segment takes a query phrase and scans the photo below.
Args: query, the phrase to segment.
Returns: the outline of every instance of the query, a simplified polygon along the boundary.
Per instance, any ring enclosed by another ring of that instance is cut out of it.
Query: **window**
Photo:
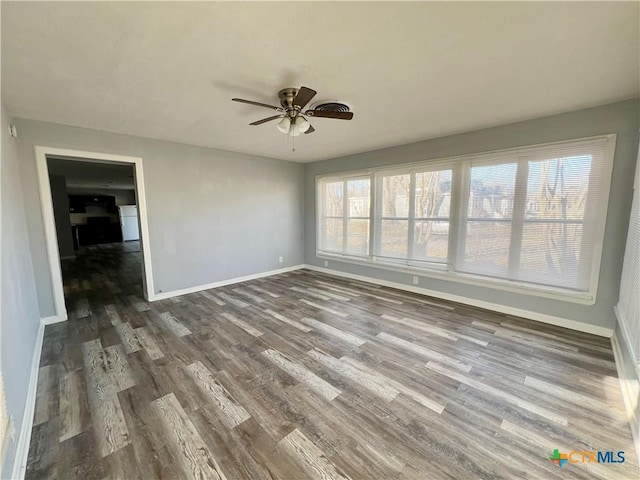
[[[380,193],[378,196],[379,204],[376,209],[376,231],[380,240],[376,243],[376,256],[377,261],[410,265],[433,264],[446,264],[448,257],[448,240],[451,193],[452,169],[428,170],[423,167],[406,173],[381,173],[376,176]]]
[[[318,228],[319,234],[319,247],[321,251],[360,257],[369,255],[370,207],[371,196],[370,187],[370,177],[358,177],[341,180],[334,180],[330,179],[320,182],[320,191],[319,202],[321,206],[319,218],[320,222]]]
[[[457,270],[473,273],[485,274],[498,277],[508,276],[515,191],[517,164],[510,162],[486,165],[481,163],[471,162],[466,167],[470,174],[465,222],[463,226],[464,237],[461,243],[463,252],[457,266]]]
[[[456,267],[458,271],[538,284],[587,291],[589,287],[591,259],[589,255],[590,245],[583,245],[585,227],[594,230],[598,209],[592,204],[593,212],[586,209],[594,154],[580,154],[584,151],[579,148],[573,151],[541,153],[532,157],[522,153],[512,159],[507,158],[488,165],[471,161],[468,166],[470,173],[466,213],[463,223],[465,234],[463,241],[463,254]],[[591,197],[600,195],[594,190]],[[600,161],[596,158],[598,173]]]
[[[340,177],[319,178],[318,183],[318,254],[335,254],[373,263],[386,268],[410,268],[456,280],[476,283],[488,279],[491,285],[508,283],[515,288],[551,289],[564,295],[577,295],[587,302],[594,299],[600,260],[615,138],[610,136],[494,152],[396,167]]]

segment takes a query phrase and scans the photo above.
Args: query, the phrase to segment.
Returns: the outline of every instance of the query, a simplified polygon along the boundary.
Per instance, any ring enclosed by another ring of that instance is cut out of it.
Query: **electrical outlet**
[[[328,267],[329,266],[328,261],[325,260],[324,263],[324,267]]]
[[[284,257],[280,256],[278,257],[279,263],[283,263],[283,258]]]
[[[419,281],[419,277],[417,276],[413,276],[412,279],[412,281],[414,285],[418,285]]]

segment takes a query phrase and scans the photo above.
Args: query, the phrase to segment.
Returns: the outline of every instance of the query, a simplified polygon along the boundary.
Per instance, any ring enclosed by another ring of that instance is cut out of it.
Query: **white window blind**
[[[370,177],[356,177],[344,179],[328,179],[320,182],[318,203],[320,207],[320,211],[318,228],[319,234],[319,249],[326,252],[360,257],[369,255],[370,209],[371,196],[370,187]]]
[[[615,142],[615,135],[584,139],[383,168],[318,179],[318,252],[354,258],[386,268],[403,268],[437,272],[454,280],[475,283],[490,280],[487,285],[509,284],[512,288],[540,288],[587,302],[593,301],[597,286]]]
[[[640,366],[640,151],[639,154],[635,177],[633,202],[626,245],[620,291],[620,296],[617,311],[620,327],[636,366]]]
[[[378,195],[375,211],[376,226],[375,258],[379,261],[414,266],[430,264],[447,264],[448,252],[452,173],[451,168],[439,169],[428,169],[420,166],[406,173],[382,172],[376,175]]]
[[[604,183],[609,181],[609,171],[605,161],[606,157],[605,141],[527,149],[492,158],[493,154],[484,155],[466,162],[465,168],[469,177],[464,200],[466,216],[462,222],[462,229],[465,233],[461,243],[459,260],[456,264],[457,271],[530,283],[571,289],[584,292],[589,291],[594,250],[599,239],[596,234],[606,201]]]

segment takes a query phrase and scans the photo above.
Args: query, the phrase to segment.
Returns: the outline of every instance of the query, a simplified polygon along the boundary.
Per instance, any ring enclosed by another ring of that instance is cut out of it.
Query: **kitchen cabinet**
[[[73,195],[69,195],[69,209],[70,213],[86,213],[86,204],[84,200],[85,196]]]
[[[69,209],[70,213],[86,213],[86,206],[88,205],[101,206],[106,208],[107,213],[118,213],[115,197],[114,196],[100,195],[95,195],[91,196],[85,195],[70,195],[69,198],[70,207]]]

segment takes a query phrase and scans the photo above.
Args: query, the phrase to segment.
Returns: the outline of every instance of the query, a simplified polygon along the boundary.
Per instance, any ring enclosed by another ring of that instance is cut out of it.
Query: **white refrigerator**
[[[139,240],[139,236],[138,213],[136,205],[123,205],[118,207],[123,241]]]

